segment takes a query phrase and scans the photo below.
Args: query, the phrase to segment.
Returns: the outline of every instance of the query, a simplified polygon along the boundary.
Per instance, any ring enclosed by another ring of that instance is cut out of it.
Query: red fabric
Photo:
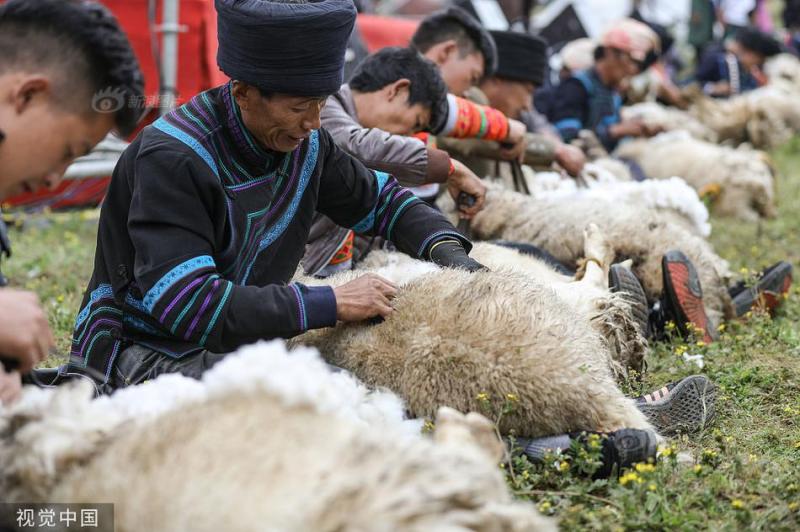
[[[408,45],[419,24],[419,21],[410,19],[396,18],[364,14],[359,14],[357,20],[357,25],[363,39],[370,53],[374,52],[382,48],[393,46],[399,46],[404,47]]]
[[[179,23],[187,27],[187,31],[180,33],[178,37],[178,103],[183,103],[198,93],[225,82],[228,78],[221,73],[216,65],[216,14],[212,0],[180,0]],[[153,55],[148,18],[148,0],[99,0],[115,14],[131,42],[141,65],[145,78],[145,90],[148,97],[157,97],[159,88],[158,69]],[[156,0],[156,24],[161,24],[162,1]],[[158,42],[160,46],[161,39],[159,34]]]

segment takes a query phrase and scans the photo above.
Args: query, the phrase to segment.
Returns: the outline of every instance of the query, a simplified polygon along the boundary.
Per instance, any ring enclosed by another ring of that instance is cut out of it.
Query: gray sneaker
[[[702,375],[695,375],[686,378],[676,383],[671,383],[658,390],[645,395],[637,399],[637,407],[644,413],[659,432],[666,435],[678,432],[690,433],[698,431],[708,426],[713,420],[715,416],[715,409],[716,387],[708,378]]]

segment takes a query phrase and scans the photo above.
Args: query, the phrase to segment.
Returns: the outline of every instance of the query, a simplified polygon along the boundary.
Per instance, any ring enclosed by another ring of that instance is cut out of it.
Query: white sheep
[[[559,298],[571,306],[577,315],[596,330],[612,351],[612,357],[617,363],[611,369],[621,377],[627,376],[629,369],[641,374],[648,345],[639,324],[635,321],[631,306],[632,302],[623,294],[611,293],[608,288],[608,265],[610,247],[595,254],[604,256],[604,268],[598,268],[592,261],[585,264],[586,270],[581,272],[581,281],[576,283],[576,278],[559,273],[544,261],[511,248],[484,242],[476,242],[469,254],[491,270],[508,269],[525,274],[528,278],[551,288]],[[398,271],[411,272],[418,267],[420,262],[400,252],[372,251],[357,267],[361,271],[380,271],[384,274],[389,267],[389,275],[396,277]],[[604,241],[599,241],[603,247],[609,245]]]
[[[247,347],[225,359],[198,381],[171,374],[93,401],[88,386],[68,386],[53,390],[27,389],[18,404],[0,412],[0,491],[5,502],[106,502],[115,504],[115,529],[121,532],[138,531],[303,530],[401,530],[552,531],[555,525],[538,514],[532,505],[512,500],[497,464],[503,449],[488,420],[476,414],[463,415],[448,409],[440,409],[433,441],[420,434],[420,422],[404,421],[401,401],[387,392],[371,392],[345,373],[332,373],[311,349],[298,349],[289,354],[280,341]]]
[[[620,368],[608,343],[565,295],[563,285],[558,290],[508,266],[472,274],[462,270],[441,270],[427,263],[401,261],[372,270],[402,287],[393,302],[394,312],[380,325],[347,324],[331,329],[312,331],[294,340],[318,348],[328,362],[352,372],[369,386],[389,388],[403,398],[413,416],[431,416],[443,405],[463,411],[477,411],[483,406],[479,396],[486,393],[495,412],[499,412],[509,395],[516,397],[513,412],[502,417],[501,430],[529,437],[583,430],[613,431],[625,427],[651,429],[649,422],[617,386],[614,369]],[[586,240],[586,253],[602,264],[607,264],[607,244],[595,228]],[[570,289],[581,292],[580,283],[599,286],[608,284],[605,270],[592,261],[583,280]],[[325,284],[339,285],[364,272],[352,271],[324,279]]]
[[[793,55],[788,53],[783,53],[769,59],[765,64],[764,71],[768,78],[770,83],[774,83],[779,80],[786,81],[792,84],[796,90],[800,91],[800,59]]]
[[[720,142],[728,141],[738,144],[747,142],[757,148],[766,149],[774,148],[788,141],[792,136],[800,131],[800,108],[796,105],[800,90],[790,81],[778,79],[763,87],[725,99],[716,99],[700,95],[696,96],[689,111],[691,115],[715,132]]]
[[[689,113],[673,107],[668,107],[655,102],[645,102],[622,108],[622,120],[637,120],[652,126],[659,126],[666,131],[683,130],[689,132],[694,138],[714,142],[718,140],[716,132]]]
[[[763,152],[743,147],[737,149],[717,145],[692,138],[681,132],[664,133],[650,140],[635,140],[624,143],[617,149],[616,154],[636,161],[648,176],[655,179],[666,179],[677,174],[699,192],[709,192],[717,196],[712,205],[713,212],[723,216],[732,216],[751,221],[757,220],[761,217],[772,217],[776,215],[774,185],[775,177],[769,159]]]
[[[523,170],[531,195],[537,199],[568,202],[574,200],[583,200],[614,201],[624,204],[634,204],[662,211],[670,211],[683,217],[701,235],[706,237],[711,234],[708,209],[698,196],[697,192],[682,179],[677,177],[658,180],[633,181],[626,165],[619,160],[604,158],[587,164],[579,179],[574,179],[555,172],[534,172],[530,167],[524,166]]]
[[[574,264],[583,257],[585,243],[584,228],[588,222],[596,223],[613,248],[616,261],[632,259],[633,269],[651,300],[658,300],[663,290],[661,259],[666,252],[675,249],[683,251],[692,261],[697,269],[703,288],[706,311],[714,327],[724,318],[733,317],[732,303],[726,287],[731,275],[727,262],[714,253],[713,248],[687,219],[670,209],[660,210],[631,203],[582,197],[577,197],[567,201],[542,200],[511,191],[498,184],[487,183],[488,189],[485,208],[471,220],[471,229],[475,237],[482,240],[502,239],[533,244],[547,251],[566,264]],[[439,198],[439,207],[454,221],[458,218],[452,200],[444,195]]]

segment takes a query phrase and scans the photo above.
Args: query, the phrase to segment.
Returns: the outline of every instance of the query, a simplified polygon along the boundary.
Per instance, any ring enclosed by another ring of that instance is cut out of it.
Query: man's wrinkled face
[[[284,153],[293,151],[301,145],[303,141],[309,137],[312,131],[320,128],[320,114],[328,97],[311,97],[276,94],[264,97],[256,87],[238,82],[234,82],[233,94],[241,111],[244,124],[252,135],[267,149]]]
[[[531,110],[533,105],[533,98],[535,86],[532,82],[493,77],[484,82],[481,87],[489,100],[491,106],[502,112],[509,118],[519,119],[523,112]]]
[[[0,126],[6,138],[0,143],[0,197],[5,198],[24,192],[33,192],[43,187],[54,188],[59,184],[66,169],[77,157],[85,155],[104,138],[114,125],[114,115],[110,113],[78,113],[63,109],[60,104],[54,101],[45,84],[36,84],[29,90],[25,89],[25,81],[18,79],[7,84],[8,78],[0,82],[0,86],[4,87],[0,107]]]

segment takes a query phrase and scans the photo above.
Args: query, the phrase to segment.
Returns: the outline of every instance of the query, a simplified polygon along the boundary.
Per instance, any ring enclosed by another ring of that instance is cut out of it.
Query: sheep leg
[[[600,289],[604,289],[608,288],[608,281],[609,269],[613,260],[614,254],[613,249],[605,235],[596,224],[593,223],[588,225],[584,233],[584,250],[585,262],[582,269],[582,275],[576,275],[576,280],[586,283]]]

